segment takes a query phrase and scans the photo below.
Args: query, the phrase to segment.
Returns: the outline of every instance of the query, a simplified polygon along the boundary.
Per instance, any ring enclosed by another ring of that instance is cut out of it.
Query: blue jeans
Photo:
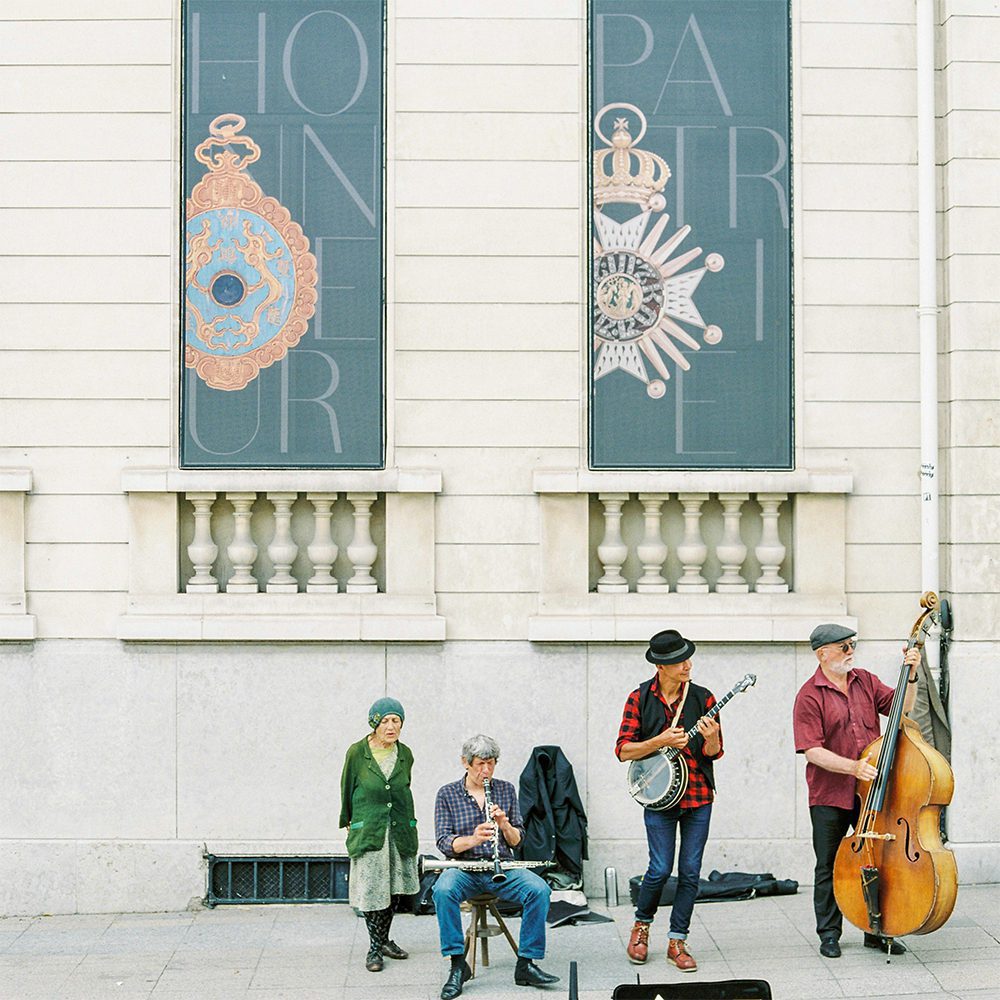
[[[635,917],[637,921],[652,922],[657,910],[662,890],[672,871],[677,829],[680,826],[680,848],[678,858],[677,888],[671,912],[669,937],[684,940],[688,935],[693,907],[698,891],[702,859],[708,836],[712,807],[711,803],[693,809],[661,811],[643,809],[649,852],[649,865],[639,892]]]
[[[533,960],[545,958],[545,919],[548,913],[550,889],[547,883],[528,869],[515,869],[508,871],[506,881],[496,884],[491,881],[491,872],[472,872],[450,867],[442,871],[433,888],[433,896],[438,923],[441,951],[444,956],[462,955],[464,951],[464,934],[461,921],[460,903],[472,897],[484,893],[494,893],[502,899],[519,903],[523,908],[519,939],[518,955]]]

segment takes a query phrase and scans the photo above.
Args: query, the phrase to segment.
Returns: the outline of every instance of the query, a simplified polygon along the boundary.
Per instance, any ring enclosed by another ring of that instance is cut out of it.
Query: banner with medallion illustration
[[[182,261],[181,465],[185,467],[370,468],[383,465],[383,13],[383,0],[184,0],[183,181],[185,204]]]
[[[789,10],[787,0],[591,0],[589,10],[592,251],[591,312],[590,463],[596,469],[780,469],[792,466],[792,345],[789,126]]]

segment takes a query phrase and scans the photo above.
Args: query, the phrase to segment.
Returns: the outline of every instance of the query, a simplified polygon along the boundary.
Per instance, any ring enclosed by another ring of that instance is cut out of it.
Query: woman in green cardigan
[[[398,741],[405,715],[402,705],[393,698],[381,698],[371,706],[368,720],[373,732],[348,748],[342,775],[340,826],[348,828],[347,850],[351,860],[349,884],[351,905],[363,912],[370,936],[366,967],[371,972],[382,971],[385,958],[406,959],[408,954],[388,937],[395,906],[400,895],[415,894],[419,889],[416,822],[410,784],[413,755],[409,748]]]

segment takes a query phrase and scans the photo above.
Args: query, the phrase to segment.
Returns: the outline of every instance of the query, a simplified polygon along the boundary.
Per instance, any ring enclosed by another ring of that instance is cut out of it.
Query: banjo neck
[[[746,677],[738,683],[708,711],[701,717],[709,720],[713,719],[730,700],[748,686]],[[657,752],[672,759],[682,752],[683,748],[675,747],[660,747]],[[698,733],[697,723],[684,733],[688,741]]]
[[[632,760],[629,764],[627,777],[629,794],[644,807],[656,810],[664,810],[672,807],[681,800],[688,783],[688,766],[682,754],[682,748],[672,747],[661,747],[644,758]],[[711,719],[738,693],[747,689],[756,683],[756,676],[748,673],[720,700],[701,717]],[[697,734],[697,724],[685,733],[688,739]]]

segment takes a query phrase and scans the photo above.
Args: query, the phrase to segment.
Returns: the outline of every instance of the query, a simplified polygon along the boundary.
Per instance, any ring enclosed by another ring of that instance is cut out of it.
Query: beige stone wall
[[[543,572],[536,469],[586,469],[586,26],[583,0],[401,0],[390,4],[388,86],[388,465],[441,470],[443,487],[434,504],[437,613],[447,618],[444,644],[127,644],[114,639],[129,591],[129,516],[123,468],[172,465],[176,458],[178,28],[172,0],[9,0],[0,6],[0,231],[0,470],[30,470],[30,494],[19,471],[0,475],[4,515],[24,511],[24,582],[39,639],[0,647],[0,886],[0,912],[124,907],[136,872],[152,879],[142,906],[181,906],[201,891],[200,848],[340,849],[334,818],[338,763],[371,698],[389,688],[412,707],[408,739],[420,752],[420,823],[428,847],[433,789],[451,776],[462,728],[494,731],[505,745],[511,779],[540,735],[570,752],[591,814],[593,886],[607,862],[629,872],[642,864],[643,839],[609,750],[625,694],[646,672],[637,644],[527,643]],[[900,637],[915,616],[920,571],[914,2],[910,0],[796,0],[792,28],[797,468],[852,474],[845,519],[813,517],[846,560],[846,605],[867,643],[865,662],[891,681]],[[965,782],[1000,765],[989,669],[997,647],[997,471],[998,191],[1000,10],[989,0],[941,1],[938,45],[941,254],[942,590],[954,600],[958,629],[952,652],[958,798],[952,812],[968,879],[996,878],[997,805],[962,793]],[[722,692],[747,668],[761,674],[757,705],[728,709],[730,747],[708,865],[811,877],[801,764],[790,751],[789,699],[813,666],[807,647],[789,642],[699,646],[701,679]],[[775,791],[765,815],[754,791],[763,777]],[[7,552],[0,567],[13,580],[20,563]],[[16,879],[26,869],[37,878],[23,891]],[[0,541],[20,540],[17,524]]]
[[[798,437],[800,461],[809,466],[851,469],[855,487],[847,506],[847,584],[849,605],[865,638],[887,639],[899,634],[918,613],[915,597],[920,585],[918,474],[919,457],[917,285],[915,33],[913,3],[832,3],[803,2],[797,36],[801,64],[796,78],[797,138],[797,251]]]
[[[539,529],[533,469],[585,466],[585,138],[584,9],[579,0],[471,5],[412,0],[392,6],[388,87],[389,463],[442,469],[445,486],[437,507],[437,584],[450,638],[523,639],[538,600]],[[32,468],[35,478],[26,522],[28,598],[42,637],[111,637],[127,585],[126,515],[119,473],[125,465],[169,465],[174,456],[176,129],[177,45],[173,4],[144,0],[126,5],[7,4],[2,56],[8,141],[0,164],[7,249],[1,310],[0,465]],[[910,615],[919,581],[914,16],[911,2],[831,4],[805,0],[794,9],[793,50],[798,467],[853,472],[846,545],[848,603],[868,637],[891,638]],[[990,330],[992,286],[989,145],[994,71],[970,5],[943,7],[941,82],[944,282],[949,350],[943,383],[958,394],[942,414],[956,446],[948,458],[951,478],[984,466],[975,450],[992,446],[983,391],[958,384],[989,385],[992,352],[973,332]],[[984,552],[954,549],[959,571]],[[986,598],[961,588],[977,606]]]
[[[128,575],[126,500],[121,491],[121,469],[127,464],[162,464],[170,461],[173,419],[171,399],[176,323],[173,301],[176,219],[174,4],[167,0],[78,3],[73,0],[11,0],[0,8],[0,83],[4,140],[0,158],[0,221],[6,244],[0,272],[0,466],[30,467],[34,486],[26,506],[26,577],[29,611],[36,616],[39,637],[108,637],[124,609]]]
[[[1000,74],[995,56],[1000,49],[1000,7],[976,0],[945,0],[941,4],[942,29],[938,40],[939,78],[939,137],[941,172],[941,306],[940,321],[944,489],[942,500],[942,575],[955,608],[958,643],[952,650],[952,719],[956,736],[953,760],[957,776],[992,775],[1000,765],[1000,744],[990,708],[998,693],[994,670],[1000,618],[1000,528],[997,447],[1000,442],[1000,365],[997,350],[1000,321],[1000,189]],[[1000,825],[1000,804],[994,795],[959,794],[951,811],[953,836],[962,841],[981,841]],[[970,876],[983,868],[971,860],[962,873]]]

